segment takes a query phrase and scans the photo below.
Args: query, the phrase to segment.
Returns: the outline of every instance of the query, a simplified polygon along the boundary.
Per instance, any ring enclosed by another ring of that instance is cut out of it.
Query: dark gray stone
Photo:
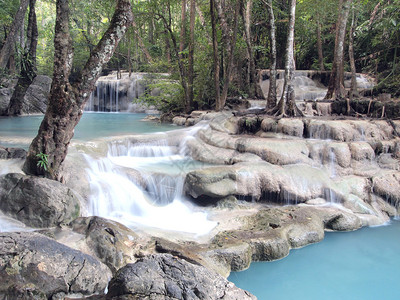
[[[24,100],[23,106],[22,110],[23,114],[42,113],[46,111],[49,93],[50,92],[51,82],[52,81],[50,77],[42,75],[37,75],[34,80],[27,90]],[[13,93],[13,87],[8,88],[0,90],[0,112],[5,111],[7,108],[11,97]],[[15,80],[14,86],[16,84]]]
[[[113,273],[126,264],[135,261],[135,256],[139,251],[138,236],[132,230],[117,222],[94,216],[95,217],[79,218],[72,222],[71,225],[74,231],[85,236],[85,241],[87,244],[93,251],[97,258],[109,267]]]
[[[201,299],[235,299],[239,300],[250,299],[256,299],[256,297],[245,291],[238,288],[232,283],[228,281],[220,275],[201,266],[192,264],[182,259],[176,258],[169,254],[156,254],[144,258],[133,264],[129,264],[119,270],[110,283],[108,297],[124,297],[132,295],[136,299],[186,299],[190,300]]]
[[[27,151],[21,148],[5,148],[0,146],[0,159],[16,159],[20,158],[22,159],[26,158],[27,152]]]
[[[41,227],[39,228],[54,226],[63,223],[68,223],[77,218],[80,213],[80,203],[77,195],[69,188],[59,182],[43,178],[13,173],[0,176],[0,210],[12,217],[15,218],[29,226],[34,227]]]
[[[10,295],[12,300],[17,295],[27,296],[21,299],[44,299],[43,295],[47,295],[45,299],[49,299],[58,295],[62,294],[66,295],[71,294],[91,295],[95,293],[103,293],[111,274],[110,270],[100,262],[91,256],[85,254],[61,244],[38,233],[32,233],[25,232],[21,233],[0,233],[0,295]]]

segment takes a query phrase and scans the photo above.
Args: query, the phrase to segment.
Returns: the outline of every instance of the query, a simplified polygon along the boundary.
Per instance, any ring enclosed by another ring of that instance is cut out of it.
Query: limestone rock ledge
[[[389,216],[394,216],[399,207],[400,173],[400,139],[396,134],[400,121],[368,120],[349,119],[345,120],[336,120],[332,118],[309,118],[277,119],[267,116],[247,116],[241,117],[230,115],[225,113],[210,121],[209,126],[199,130],[196,136],[187,143],[188,151],[195,159],[215,165],[207,168],[192,171],[187,174],[185,182],[185,191],[199,203],[215,203],[227,197],[234,196],[238,198],[282,205],[305,203],[333,204],[342,206],[355,214],[361,214],[362,225],[376,225],[386,222]],[[390,213],[386,207],[385,200],[391,206]]]

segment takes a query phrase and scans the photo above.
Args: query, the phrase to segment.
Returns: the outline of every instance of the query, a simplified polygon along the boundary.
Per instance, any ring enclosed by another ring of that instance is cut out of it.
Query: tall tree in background
[[[15,44],[18,38],[18,34],[21,32],[21,28],[24,23],[25,14],[30,0],[21,0],[19,8],[15,16],[9,32],[8,33],[6,40],[0,52],[0,68],[5,69],[9,61],[10,57],[15,51]]]
[[[277,105],[271,112],[276,114],[280,117],[287,116],[301,116],[302,114],[298,108],[295,102],[295,95],[293,83],[294,67],[294,32],[295,20],[296,4],[296,0],[290,0],[289,15],[288,33],[287,38],[286,50],[285,67],[285,71],[283,91],[280,101]]]
[[[247,60],[248,64],[247,69],[246,80],[250,98],[258,98],[263,97],[262,93],[258,85],[256,73],[255,63],[254,59],[252,42],[251,29],[252,14],[253,0],[247,0],[246,9],[241,10],[242,21],[243,19],[245,37],[247,54]]]
[[[317,30],[316,28],[317,34],[317,40],[318,58],[319,70],[321,71],[325,71],[324,62],[323,50],[322,43],[321,28],[321,26],[322,28],[320,19],[317,15]]]
[[[188,80],[188,87],[187,85],[188,93],[188,100],[186,104],[186,109],[185,107],[186,112],[190,112],[193,107],[194,93],[194,56],[195,34],[195,21],[196,9],[195,0],[190,0],[190,21],[188,54],[188,68],[187,72]]]
[[[174,32],[173,16],[172,14],[170,1],[167,4],[167,15],[165,16],[163,12],[159,11],[156,13],[157,17],[161,19],[164,25],[165,29],[168,33],[171,41],[172,41],[173,51],[176,57],[180,77],[180,81],[184,94],[184,108],[186,113],[189,113],[193,108],[193,99],[194,95],[193,90],[194,70],[193,72],[194,56],[194,42],[195,8],[195,3],[191,0],[190,5],[190,36],[188,40],[187,35],[186,23],[187,15],[187,4],[186,0],[181,3],[181,26],[179,42],[179,48],[178,46],[178,42]],[[189,50],[187,55],[185,55],[186,41],[189,40]],[[188,58],[188,64],[184,63]]]
[[[213,55],[214,77],[215,99],[216,104],[221,102],[220,101],[220,58],[218,50],[217,24],[216,11],[215,4],[215,0],[210,0],[210,14],[212,30],[212,37]]]
[[[351,21],[351,25],[349,31],[349,49],[348,49],[350,65],[351,77],[350,93],[349,95],[350,100],[354,99],[352,98],[358,96],[357,86],[356,75],[356,69],[354,53],[354,42],[356,23],[357,22],[355,14],[355,7],[356,6],[352,5],[351,12],[352,12]],[[350,106],[348,102],[347,112],[349,115],[350,111]]]
[[[221,27],[223,48],[226,49],[226,54],[221,48],[222,53],[215,53],[219,50],[218,47],[213,47],[214,51],[214,60],[215,62],[215,57],[220,55],[225,58],[223,62],[224,67],[223,70],[223,79],[222,92],[216,96],[216,110],[221,111],[225,106],[228,94],[228,89],[232,79],[234,52],[236,44],[238,28],[238,21],[241,5],[241,0],[224,1],[220,0],[209,0],[213,1],[212,8],[215,8],[217,13],[220,27]],[[217,35],[213,33],[213,44],[217,44]],[[221,65],[215,66],[214,71],[221,70]],[[233,7],[233,14],[229,9]],[[217,60],[217,63],[221,64],[221,60]],[[232,22],[227,22],[229,18]],[[213,15],[216,12],[212,12]],[[220,88],[216,89],[220,91]]]
[[[123,37],[127,29],[132,23],[133,18],[130,0],[118,0],[112,20],[106,32],[91,54],[84,68],[80,73],[76,82],[70,82],[69,77],[72,68],[73,56],[72,42],[69,29],[69,0],[56,0],[56,20],[54,44],[55,49],[53,78],[47,111],[40,126],[38,134],[31,143],[23,169],[27,174],[44,176],[51,179],[62,181],[61,174],[62,164],[67,154],[69,144],[73,136],[75,127],[78,123],[83,113],[83,109],[96,82],[101,73],[103,67],[111,58],[119,42]],[[46,156],[46,164],[39,163]]]
[[[267,109],[271,109],[275,107],[277,102],[277,89],[276,91],[277,86],[276,82],[277,72],[276,65],[277,67],[277,61],[276,38],[276,32],[274,12],[272,4],[272,0],[264,0],[264,2],[267,6],[268,11],[270,32],[269,38],[270,42],[270,72],[269,87],[266,106]]]
[[[27,32],[27,39],[25,44],[25,48],[21,62],[21,72],[16,86],[9,103],[7,110],[4,114],[7,115],[21,115],[23,105],[24,97],[28,88],[33,81],[36,76],[36,55],[38,39],[38,32],[36,15],[35,8],[36,0],[29,0],[29,12]]]
[[[345,97],[344,80],[344,69],[343,65],[344,53],[344,47],[346,31],[346,27],[351,4],[352,0],[339,0],[339,8],[338,19],[336,25],[336,32],[334,54],[334,59],[330,78],[328,87],[328,91],[325,98],[328,99],[336,99]]]

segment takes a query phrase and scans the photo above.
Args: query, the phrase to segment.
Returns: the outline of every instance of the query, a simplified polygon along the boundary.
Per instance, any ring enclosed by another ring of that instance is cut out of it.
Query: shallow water
[[[177,128],[173,125],[142,121],[146,114],[116,113],[97,113],[85,112],[75,129],[74,140],[78,140],[87,141],[93,139],[110,136],[144,133],[150,133],[169,130]],[[0,117],[0,145],[5,146],[26,147],[37,134],[43,115],[31,115],[33,116],[11,117]]]
[[[400,266],[400,221],[392,221],[390,225],[370,228],[365,228],[352,232],[329,232],[323,241],[317,244],[310,245],[304,248],[291,251],[288,257],[278,261],[270,262],[254,262],[249,269],[241,272],[233,272],[228,279],[233,282],[239,287],[248,290],[261,300],[268,299],[296,299],[353,300],[400,299],[400,290],[398,286]]]

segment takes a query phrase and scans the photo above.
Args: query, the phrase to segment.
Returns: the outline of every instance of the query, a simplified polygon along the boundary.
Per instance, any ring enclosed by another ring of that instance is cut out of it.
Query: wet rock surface
[[[197,112],[185,119],[211,120],[195,134],[185,141],[185,152],[201,162],[214,164],[188,172],[185,181],[185,192],[198,203],[205,206],[211,220],[219,223],[208,236],[192,238],[182,235],[154,231],[145,232],[137,230],[133,231],[117,222],[97,217],[78,218],[65,228],[47,231],[48,235],[65,244],[91,255],[109,267],[115,276],[110,283],[108,295],[94,295],[92,299],[220,299],[253,299],[251,295],[234,287],[217,274],[228,276],[231,271],[245,270],[252,261],[281,259],[289,254],[290,250],[323,241],[325,231],[353,231],[365,226],[382,224],[398,213],[400,197],[399,152],[400,139],[396,135],[393,128],[400,127],[400,121],[394,121],[394,126],[385,121],[347,120],[297,118],[281,120],[263,116],[251,117],[258,122],[245,125],[254,129],[254,133],[239,134],[246,121],[227,113],[219,114]],[[177,148],[185,137],[180,130],[160,135],[134,136],[111,142],[111,148],[116,145],[145,144],[165,138],[168,145]],[[3,295],[27,295],[41,299],[49,295],[36,283],[19,282],[15,285],[9,286],[4,290]],[[79,191],[86,196],[88,183],[83,180],[85,174],[76,172],[77,168],[71,168],[65,177],[70,187],[80,186]],[[145,188],[139,172],[132,170],[124,170],[132,180]],[[12,175],[6,188],[13,191],[15,183],[26,179]],[[108,149],[103,145],[89,151],[100,155]],[[69,231],[63,237],[58,231]]]
[[[352,119],[344,120],[309,118],[277,119],[259,115],[255,118],[261,121],[258,130],[255,134],[239,135],[241,124],[245,124],[249,117],[225,116],[225,122],[211,120],[209,127],[199,131],[195,140],[187,145],[196,159],[219,165],[190,172],[186,177],[185,186],[186,193],[197,199],[222,198],[232,196],[238,196],[265,202],[272,202],[280,204],[293,204],[302,203],[315,199],[322,199],[327,203],[341,204],[357,213],[361,212],[373,215],[380,215],[379,209],[372,208],[370,198],[374,195],[386,198],[394,206],[399,198],[394,188],[399,185],[398,175],[399,165],[396,148],[399,140],[395,133],[398,121],[389,122],[382,120],[360,120]],[[382,174],[389,174],[388,179]]]
[[[117,222],[98,217],[89,217],[87,218],[79,218],[72,222],[71,226],[74,231],[85,236],[84,242],[85,242],[88,248],[92,250],[94,255],[111,269],[113,273],[123,266],[136,260],[135,257],[139,253],[143,245],[139,245],[139,237],[132,230]]]
[[[27,153],[27,151],[21,148],[3,147],[0,146],[0,159],[23,159],[26,157]]]
[[[118,271],[114,278],[110,281],[109,288],[108,297],[120,297],[130,295],[139,299],[220,299],[256,299],[253,295],[238,288],[221,276],[216,273],[201,266],[192,264],[168,254],[159,254],[146,257],[133,264],[129,264]]]

